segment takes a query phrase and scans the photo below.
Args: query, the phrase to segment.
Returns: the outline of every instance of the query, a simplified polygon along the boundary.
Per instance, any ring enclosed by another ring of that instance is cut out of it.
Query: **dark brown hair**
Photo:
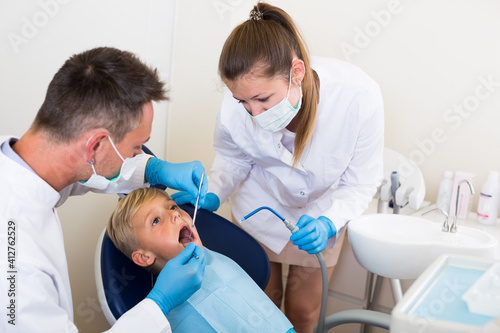
[[[260,74],[270,78],[280,76],[288,82],[293,59],[297,57],[302,60],[305,66],[305,75],[301,84],[303,95],[303,100],[299,115],[299,119],[294,146],[294,166],[298,163],[308,142],[312,140],[319,98],[319,80],[316,73],[312,70],[306,45],[301,35],[290,16],[280,8],[260,2],[252,8],[249,19],[235,28],[225,42],[219,61],[219,74],[224,82],[231,82],[236,81],[246,74]],[[256,69],[261,72],[255,73]]]
[[[34,131],[44,131],[54,142],[70,142],[89,130],[101,127],[108,130],[116,142],[120,142],[126,134],[136,128],[140,123],[144,104],[151,101],[158,101],[167,100],[166,91],[156,71],[144,64],[132,53],[108,47],[100,47],[77,54],[68,59],[55,75],[48,88],[45,100],[37,114],[32,126]]]

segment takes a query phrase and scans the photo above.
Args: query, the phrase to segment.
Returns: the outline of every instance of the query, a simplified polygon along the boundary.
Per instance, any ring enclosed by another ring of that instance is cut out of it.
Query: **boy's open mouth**
[[[185,226],[180,230],[179,235],[179,242],[182,244],[186,245],[191,242],[194,241],[195,237],[191,230],[188,226]]]

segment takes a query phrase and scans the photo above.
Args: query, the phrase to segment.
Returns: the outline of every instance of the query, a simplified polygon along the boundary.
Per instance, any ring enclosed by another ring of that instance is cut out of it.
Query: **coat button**
[[[281,144],[279,142],[277,145],[278,148],[281,148]]]
[[[305,192],[304,191],[300,191],[300,193],[303,197],[305,194]]]

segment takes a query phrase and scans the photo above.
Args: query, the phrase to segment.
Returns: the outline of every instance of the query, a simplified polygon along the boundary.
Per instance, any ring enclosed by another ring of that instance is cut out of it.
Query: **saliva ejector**
[[[316,332],[323,332],[324,328],[325,320],[325,315],[327,302],[328,292],[328,278],[326,264],[323,256],[321,252],[315,254],[319,262],[321,268],[322,278],[322,297],[320,314]],[[256,209],[242,218],[239,222],[241,223],[263,209],[270,211],[280,219],[290,231],[292,234],[299,230],[299,228],[283,217],[271,208],[264,206]]]

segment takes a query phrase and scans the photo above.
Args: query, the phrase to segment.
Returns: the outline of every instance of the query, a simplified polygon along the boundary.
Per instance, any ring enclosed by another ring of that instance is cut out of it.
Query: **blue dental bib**
[[[229,258],[210,250],[205,247],[206,267],[201,288],[184,303],[171,311],[167,317],[174,333],[187,332],[274,332],[285,333],[291,329],[292,325],[285,316],[245,272],[242,268]]]

